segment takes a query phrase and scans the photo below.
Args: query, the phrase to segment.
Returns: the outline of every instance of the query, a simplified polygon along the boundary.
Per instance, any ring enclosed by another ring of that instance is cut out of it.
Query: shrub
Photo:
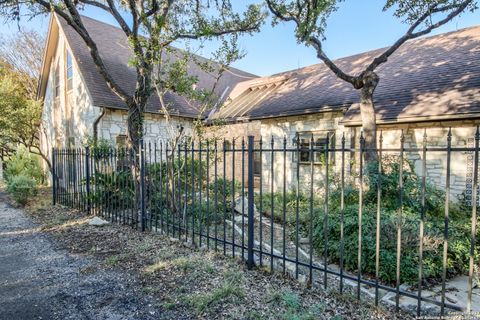
[[[20,175],[34,179],[38,184],[44,183],[44,173],[38,156],[30,153],[24,149],[19,149],[6,163],[5,175],[5,179],[7,182],[14,177]]]
[[[282,192],[273,193],[273,200],[271,193],[264,193],[261,200],[258,194],[255,195],[255,204],[258,210],[262,207],[262,212],[269,217],[272,215],[272,199],[273,201],[273,220],[278,223],[283,223],[284,219],[287,226],[293,228],[295,227],[297,219],[297,197],[295,191],[287,191],[284,196]],[[298,220],[300,232],[304,233],[305,236],[310,228],[311,216],[312,214],[315,218],[315,211],[323,206],[324,204],[323,200],[318,197],[314,197],[312,203],[314,210],[311,214],[310,207],[310,196],[303,193],[300,193],[298,197]],[[285,200],[285,219],[283,210],[284,202]],[[295,235],[291,234],[293,240]]]
[[[114,172],[104,173],[98,172],[93,175],[91,181],[90,180],[91,192],[90,199],[92,204],[103,206],[108,211],[123,208],[132,208],[134,200],[134,188],[133,184],[134,182],[131,174],[127,171]]]
[[[10,178],[7,184],[7,191],[12,195],[16,202],[22,205],[25,205],[30,197],[35,195],[37,190],[37,185],[36,181],[32,178],[28,177],[24,175],[17,175],[19,176],[14,176]]]
[[[378,174],[378,163],[372,163],[367,166],[365,173],[365,190],[362,215],[362,273],[374,276],[375,272],[377,181],[381,178],[382,198],[380,221],[380,260],[379,279],[387,283],[394,283],[396,279],[396,263],[397,227],[401,228],[401,257],[400,270],[402,283],[415,284],[418,280],[419,250],[419,228],[421,204],[421,180],[415,173],[410,163],[405,162],[404,171],[404,197],[402,217],[399,220],[399,163],[396,157],[386,157],[383,161],[384,172]],[[424,269],[424,278],[428,281],[433,282],[441,278],[443,265],[443,243],[445,200],[445,192],[439,190],[427,183],[423,257]],[[449,241],[447,268],[447,276],[453,276],[468,271],[470,241],[470,220],[461,206],[451,203],[450,208]],[[347,271],[357,271],[358,239],[358,189],[352,183],[345,187],[344,228],[344,265]],[[327,241],[329,259],[338,263],[340,258],[340,231],[341,217],[339,188],[333,188],[328,216]],[[324,229],[324,221],[325,215],[322,208],[317,208],[315,217],[314,245],[317,251],[322,254],[325,246]],[[475,253],[477,262],[480,257],[478,249]]]

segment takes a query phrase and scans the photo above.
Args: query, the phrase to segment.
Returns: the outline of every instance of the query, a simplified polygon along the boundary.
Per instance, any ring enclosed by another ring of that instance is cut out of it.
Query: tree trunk
[[[143,114],[148,96],[145,92],[144,96],[135,94],[140,98],[135,98],[127,102],[128,110],[128,114],[127,125],[129,146],[133,151],[134,158],[131,164],[131,169],[134,185],[134,210],[137,214],[137,218],[133,220],[140,222],[143,230],[143,222],[141,221],[142,197],[144,196],[141,192],[141,158],[140,153],[142,152],[141,147],[141,140],[143,136],[143,124],[144,116]]]
[[[377,143],[376,124],[376,120],[373,97],[373,94],[378,84],[379,79],[376,73],[372,72],[366,72],[362,77],[363,85],[361,89],[360,106],[361,115],[362,121],[363,135],[365,142],[365,161],[366,163],[377,160]]]

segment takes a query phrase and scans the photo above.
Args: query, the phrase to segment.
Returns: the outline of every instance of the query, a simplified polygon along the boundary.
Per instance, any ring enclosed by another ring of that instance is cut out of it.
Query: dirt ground
[[[243,263],[214,252],[191,247],[175,239],[158,234],[142,233],[127,226],[112,224],[102,227],[88,226],[89,217],[80,212],[59,206],[51,206],[48,190],[42,190],[37,198],[31,201],[25,210],[13,207],[4,194],[0,195],[0,319],[303,319],[406,319],[411,317],[406,314],[397,314],[385,309],[379,309],[365,302],[359,303],[352,297],[310,288],[278,273],[271,274],[260,268],[247,272]]]

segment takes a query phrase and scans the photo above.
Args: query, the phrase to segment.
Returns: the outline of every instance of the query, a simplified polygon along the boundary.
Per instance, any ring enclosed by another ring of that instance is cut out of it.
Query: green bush
[[[5,175],[5,179],[7,182],[14,177],[20,175],[32,178],[39,184],[44,183],[44,174],[39,157],[23,149],[19,149],[6,163]]]
[[[283,213],[284,200],[285,202],[285,221],[288,226],[293,227],[295,226],[297,219],[296,212],[297,214],[297,197],[295,191],[287,191],[283,197],[283,193],[273,193],[273,200],[271,193],[263,193],[261,201],[258,194],[255,195],[255,204],[258,209],[262,208],[263,213],[268,216],[272,216],[272,199],[273,201],[273,217],[275,222],[283,223],[284,219]],[[300,193],[298,197],[298,216],[299,226],[301,230],[308,230],[311,221],[310,202],[310,196]],[[323,200],[317,197],[314,197],[313,202],[313,208],[318,208],[323,206]]]
[[[9,178],[7,185],[7,192],[11,194],[16,202],[22,205],[25,205],[30,197],[35,195],[37,191],[37,185],[36,181],[32,178],[28,177],[24,175],[14,176]]]
[[[91,194],[90,196],[91,204],[104,207],[108,211],[112,211],[116,209],[125,208],[132,208],[134,203],[134,182],[131,173],[128,171],[120,171],[105,173],[98,172],[93,175],[90,181]]]
[[[385,283],[394,283],[396,279],[397,229],[401,228],[401,257],[400,270],[402,283],[414,284],[418,281],[419,251],[419,230],[421,203],[421,179],[417,176],[409,163],[405,162],[403,175],[404,197],[402,216],[400,220],[399,184],[400,170],[398,158],[386,157],[382,162],[384,170],[380,175],[378,171],[378,163],[372,163],[367,166],[365,173],[365,189],[362,216],[362,273],[373,276],[375,272],[377,181],[381,181],[380,248],[380,261],[379,278]],[[439,190],[427,182],[425,205],[426,209],[424,235],[424,249],[423,258],[425,279],[429,282],[434,282],[442,277],[443,257],[443,243],[445,200],[445,192]],[[453,276],[468,271],[471,222],[461,205],[451,203],[450,208],[449,241],[447,267],[447,276]],[[353,272],[357,271],[358,239],[358,216],[359,212],[358,201],[359,195],[357,186],[350,184],[345,187],[345,207],[343,213],[344,235],[344,265],[346,269]],[[331,194],[330,209],[328,215],[327,237],[328,255],[332,262],[339,262],[341,241],[340,234],[341,217],[340,202],[340,191],[338,187],[334,187]],[[325,246],[324,229],[324,213],[322,208],[317,208],[315,215],[314,245],[317,251],[323,255]],[[475,253],[477,261],[480,257],[478,249]]]

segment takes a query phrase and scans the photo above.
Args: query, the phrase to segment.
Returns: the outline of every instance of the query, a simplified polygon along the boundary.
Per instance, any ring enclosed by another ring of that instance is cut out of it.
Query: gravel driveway
[[[48,236],[44,234],[27,218],[22,210],[11,207],[5,200],[5,196],[0,193],[0,319],[10,320],[21,319],[152,319],[165,318],[144,293],[134,285],[137,280],[132,276],[114,271],[97,268],[96,261],[85,256],[73,255],[54,247]]]

